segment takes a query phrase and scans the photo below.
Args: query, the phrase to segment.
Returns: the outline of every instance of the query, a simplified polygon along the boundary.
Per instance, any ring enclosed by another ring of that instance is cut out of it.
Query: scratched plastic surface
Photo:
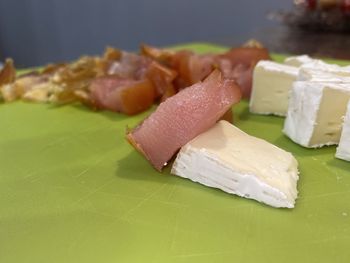
[[[335,147],[328,147],[316,150],[305,149],[293,143],[281,133],[283,118],[260,116],[249,114],[246,101],[234,109],[237,127],[253,135],[267,140],[293,153],[300,163],[299,197],[296,203],[296,208],[291,210],[270,208],[257,202],[241,198],[170,175],[167,168],[162,174],[157,172],[124,140],[125,126],[134,126],[151,111],[130,118],[116,113],[94,113],[78,105],[59,107],[18,102],[0,106],[0,262],[52,262],[229,262],[350,262],[350,162],[334,159]],[[198,51],[215,51],[221,48],[204,45],[191,45]],[[279,60],[283,56],[274,56]]]

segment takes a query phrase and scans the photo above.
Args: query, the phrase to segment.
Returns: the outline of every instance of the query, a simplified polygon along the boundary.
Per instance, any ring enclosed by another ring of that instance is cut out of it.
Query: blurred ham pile
[[[239,87],[244,98],[249,99],[251,90],[253,69],[258,61],[270,59],[268,50],[256,41],[251,41],[241,47],[231,49],[225,53],[217,54],[197,54],[188,50],[174,51],[166,49],[161,49],[146,45],[141,46],[139,54],[127,52],[109,47],[101,57],[95,57],[85,56],[71,63],[64,63],[48,65],[42,69],[18,76],[16,76],[16,71],[12,60],[8,59],[0,72],[0,98],[5,102],[21,99],[29,101],[62,104],[80,102],[94,109],[108,110],[131,115],[139,113],[149,108],[152,104],[162,102],[184,89],[203,80],[217,68],[221,71],[224,79],[234,80]]]

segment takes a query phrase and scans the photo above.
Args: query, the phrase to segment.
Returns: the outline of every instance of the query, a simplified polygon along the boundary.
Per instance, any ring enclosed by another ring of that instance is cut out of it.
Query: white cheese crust
[[[288,57],[284,60],[284,64],[292,66],[299,67],[304,64],[309,63],[314,61],[316,60],[307,55],[300,55],[298,56],[294,56]]]
[[[350,73],[348,76],[342,72],[341,71],[339,75],[337,72],[330,72],[319,70],[318,68],[302,67],[304,66],[300,67],[297,79],[299,81],[323,82],[342,83],[350,83]]]
[[[240,196],[256,200],[275,207],[282,207],[293,208],[297,197],[298,164],[295,158],[289,153],[261,139],[248,135],[231,124],[225,121],[221,121],[213,127],[195,138],[183,147],[178,154],[171,171],[174,174],[183,177],[210,187],[218,188],[226,192]]]
[[[281,116],[285,116],[288,108],[288,95],[294,81],[296,80],[298,72],[298,68],[269,61],[260,61],[256,66],[254,70],[253,77],[252,92],[250,100],[250,112],[260,114],[271,114]]]
[[[283,131],[291,140],[305,147],[312,148],[321,147],[325,145],[333,145],[339,143],[342,122],[342,118],[346,111],[346,106],[350,96],[350,89],[348,84],[342,84],[318,82],[296,81],[293,85],[290,98],[288,112],[285,121]]]
[[[336,155],[337,158],[345,160],[350,161],[350,100],[347,107],[347,112],[344,118],[344,119],[341,136],[340,140],[339,145],[337,148]]]
[[[350,77],[350,66],[340,66],[336,64],[330,64],[318,59],[314,59],[306,55],[301,55],[299,56],[295,56],[289,57],[284,60],[284,64],[297,67],[300,69],[297,80],[302,81],[302,80],[315,81],[320,81],[333,82],[342,82],[345,80],[341,80],[341,77]]]

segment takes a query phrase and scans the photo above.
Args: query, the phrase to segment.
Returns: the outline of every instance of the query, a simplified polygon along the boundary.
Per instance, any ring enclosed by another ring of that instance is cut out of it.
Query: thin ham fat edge
[[[219,70],[214,70],[203,82],[199,82],[183,90],[159,105],[157,109],[136,128],[127,132],[127,139],[159,172],[183,145],[211,127],[230,109],[232,105],[239,102],[241,98],[241,91],[237,84],[232,80],[224,79]]]

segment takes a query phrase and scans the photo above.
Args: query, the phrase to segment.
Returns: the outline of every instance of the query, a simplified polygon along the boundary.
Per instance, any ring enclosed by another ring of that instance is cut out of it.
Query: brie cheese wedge
[[[289,153],[261,139],[249,135],[239,129],[226,121],[220,121],[212,128],[198,136],[181,148],[173,165],[171,173],[191,180],[210,187],[218,188],[228,193],[234,194],[259,201],[274,207],[282,207],[293,208],[297,197],[298,164],[295,158]]]
[[[336,156],[337,158],[345,160],[350,161],[350,100],[347,107],[347,112],[344,118],[343,126],[339,144],[336,152]]]
[[[256,66],[254,70],[253,77],[252,91],[250,101],[250,112],[260,114],[272,114],[281,116],[285,116],[288,108],[288,95],[294,81],[296,80],[298,72],[298,68],[291,66],[285,65],[270,61],[260,61]]]
[[[312,59],[310,56],[306,55],[301,55],[297,56],[294,56],[288,57],[284,60],[284,64],[291,66],[299,67],[304,64],[305,64],[316,61],[314,60],[316,59]]]
[[[297,81],[293,85],[290,98],[288,112],[285,121],[283,131],[287,136],[295,142],[305,147],[314,148],[320,147],[326,145],[338,144],[340,137],[342,125],[342,117],[345,115],[347,104],[350,98],[350,84],[327,83],[321,82]]]

